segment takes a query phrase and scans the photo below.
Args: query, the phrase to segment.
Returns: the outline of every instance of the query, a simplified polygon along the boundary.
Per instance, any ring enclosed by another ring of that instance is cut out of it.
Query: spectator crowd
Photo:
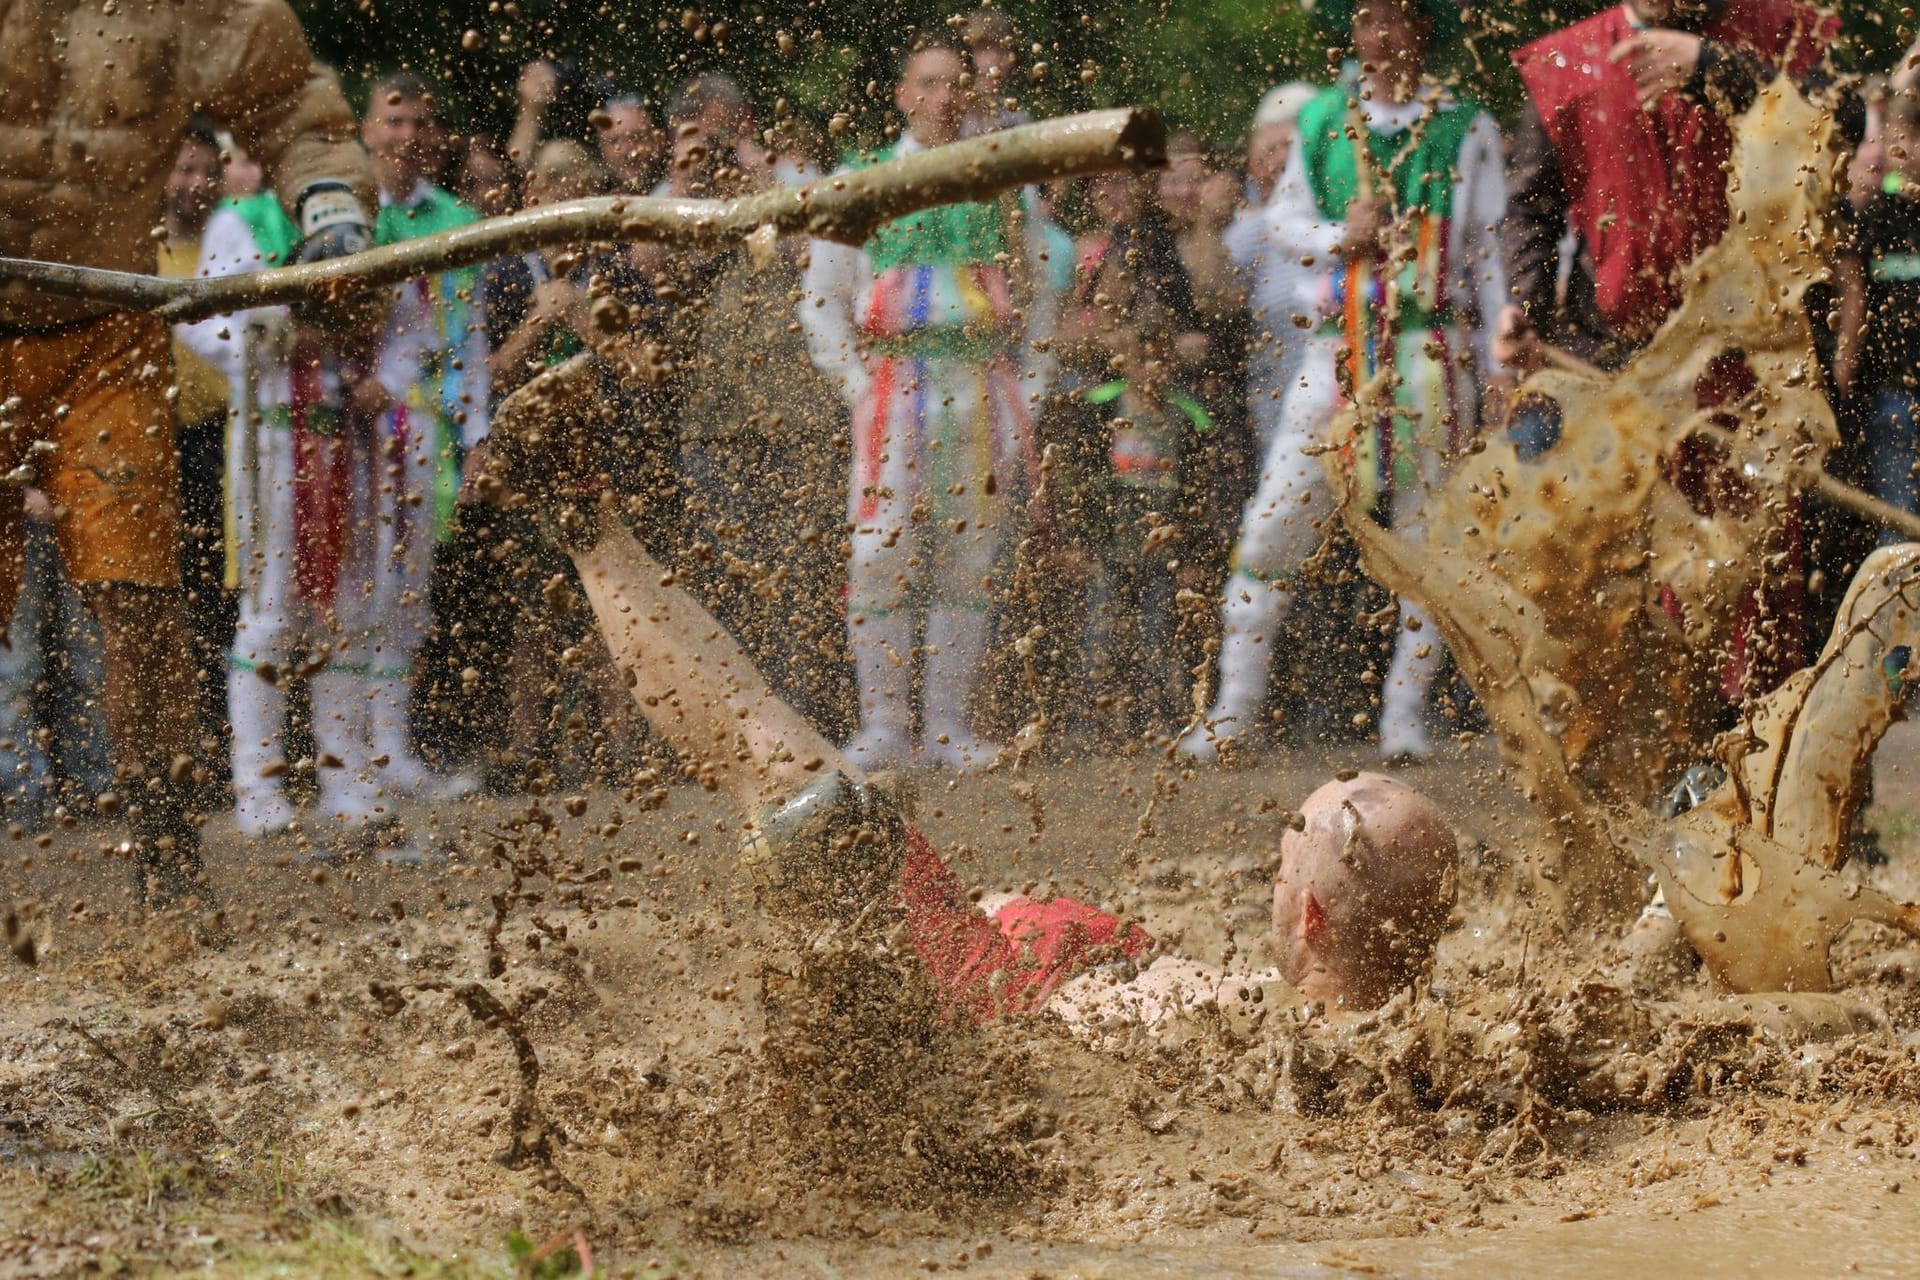
[[[547,787],[591,770],[617,777],[656,756],[580,600],[574,570],[525,512],[490,499],[488,423],[505,398],[566,363],[592,367],[593,406],[620,442],[614,485],[646,546],[732,631],[781,694],[862,765],[984,769],[1025,725],[1055,754],[1174,749],[1198,765],[1279,736],[1373,736],[1387,761],[1419,762],[1473,715],[1431,621],[1365,582],[1339,531],[1318,442],[1355,389],[1390,371],[1396,402],[1345,459],[1380,521],[1417,533],[1423,496],[1480,432],[1509,431],[1527,459],[1550,455],[1559,424],[1512,406],[1512,386],[1559,351],[1617,369],[1668,315],[1676,270],[1727,227],[1722,173],[1732,116],[1777,69],[1822,88],[1826,20],[1787,0],[1692,6],[1633,0],[1514,52],[1527,100],[1511,131],[1434,72],[1434,50],[1458,34],[1459,6],[1432,0],[1361,0],[1331,9],[1352,56],[1328,85],[1286,84],[1266,93],[1234,153],[1176,134],[1165,169],[1058,184],[900,218],[857,248],[815,240],[679,253],[648,243],[553,247],[407,283],[357,339],[324,338],[293,309],[271,306],[175,327],[175,407],[198,730],[242,832],[264,838],[299,822],[401,858],[418,852],[385,837],[406,800]],[[1021,124],[1019,34],[991,8],[901,55],[886,146],[844,155],[782,101],[770,113],[726,73],[698,74],[662,101],[543,60],[523,69],[510,133],[455,133],[433,84],[404,71],[370,85],[360,133],[380,184],[373,240],[388,244],[590,194],[736,197]],[[1830,386],[1862,484],[1914,511],[1920,327],[1920,98],[1898,75],[1868,86],[1834,286]],[[107,787],[98,645],[54,555],[47,496],[27,495],[25,588],[0,665],[0,751],[9,820],[29,832]],[[158,249],[166,275],[228,275],[288,263],[302,238],[240,144],[196,118],[179,141]],[[1849,537],[1810,525],[1800,573],[1842,578]],[[1730,700],[1778,676],[1750,653],[1728,683]]]

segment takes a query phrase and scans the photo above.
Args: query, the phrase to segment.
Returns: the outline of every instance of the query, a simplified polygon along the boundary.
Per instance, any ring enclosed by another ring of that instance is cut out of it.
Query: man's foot
[[[458,771],[450,773],[433,773],[426,796],[437,802],[455,802],[479,794],[483,788],[481,780],[477,774],[465,771]]]
[[[235,828],[244,836],[257,839],[281,835],[289,830],[294,820],[295,812],[292,805],[278,788],[243,791],[237,798],[234,814]]]
[[[424,761],[404,750],[387,752],[374,758],[373,763],[375,784],[380,791],[391,798],[410,799],[425,792],[433,776]]]
[[[140,804],[131,808],[131,839],[124,847],[134,862],[137,895],[154,910],[182,906],[195,899],[203,907],[215,906],[214,896],[204,881],[200,832],[187,801],[192,779],[184,756],[159,777],[159,785],[144,792]]]
[[[133,860],[135,895],[140,902],[152,910],[169,910],[196,900],[203,905],[213,905],[213,896],[203,877],[203,869],[197,842],[184,849],[171,842],[167,848],[156,848],[144,839],[135,839],[120,846]]]
[[[1648,994],[1664,994],[1693,975],[1700,965],[1699,957],[1685,936],[1683,928],[1667,907],[1663,897],[1656,895],[1655,901],[1646,908],[1624,937],[1621,944],[1625,959],[1624,977],[1635,991]]]
[[[391,796],[364,778],[339,771],[324,775],[318,809],[321,828],[326,831],[356,833],[365,830],[377,830],[394,824],[397,819]]]
[[[1223,755],[1230,758],[1240,746],[1239,735],[1235,730],[1235,720],[1227,717],[1217,718],[1211,717],[1181,735],[1176,745],[1176,752],[1185,761],[1198,765],[1213,765],[1221,762]]]
[[[802,926],[819,926],[850,921],[875,904],[890,900],[898,892],[897,877],[907,849],[906,821],[892,798],[877,788],[836,771],[821,778],[788,801],[765,810],[744,842],[740,854],[755,880],[763,908]]]
[[[1433,753],[1431,738],[1423,721],[1417,716],[1383,717],[1380,727],[1379,748],[1382,761],[1390,765],[1400,766],[1422,763],[1430,759]]]

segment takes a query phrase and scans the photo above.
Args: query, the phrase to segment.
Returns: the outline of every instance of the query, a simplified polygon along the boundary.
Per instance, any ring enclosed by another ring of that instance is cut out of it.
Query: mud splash
[[[579,1229],[600,1258],[696,1273],[901,1273],[927,1260],[974,1274],[1125,1271],[1200,1274],[1203,1260],[1258,1245],[1265,1256],[1325,1265],[1366,1239],[1439,1232],[1442,1253],[1479,1247],[1487,1228],[1729,1195],[1724,1179],[1873,1166],[1889,1182],[1911,1167],[1920,1067],[1897,1029],[1913,1019],[1920,962],[1873,934],[1834,949],[1851,994],[1828,1003],[1725,1002],[1689,985],[1665,1002],[1633,1002],[1575,952],[1532,949],[1511,870],[1543,837],[1480,752],[1424,778],[1466,836],[1461,902],[1430,984],[1369,1019],[1342,1022],[1280,998],[1190,1007],[1152,1033],[1085,1048],[1049,1017],[971,1031],[940,1019],[876,930],[854,949],[803,945],[755,916],[748,879],[687,850],[726,810],[696,785],[670,788],[657,809],[593,795],[539,804],[551,819],[516,880],[478,829],[435,879],[377,869],[323,874],[214,841],[243,940],[225,954],[123,924],[84,847],[0,865],[0,882],[41,949],[0,1003],[0,1201],[9,1207],[0,1244],[8,1269],[61,1275],[108,1251],[132,1264],[259,1269],[262,1255],[325,1271],[306,1250],[339,1233],[486,1258],[510,1230],[537,1241]],[[1134,837],[1152,766],[1139,761],[1036,769],[1022,779],[1049,803],[1040,839],[999,830],[1019,807],[1005,780],[981,779],[941,793],[926,821],[972,882],[1078,892],[1135,882],[1125,907],[1188,954],[1223,960],[1239,979],[1267,965],[1263,849],[1277,846],[1284,817],[1330,767],[1321,751],[1257,771],[1186,779],[1156,802],[1157,837]],[[458,992],[478,982],[518,1021],[540,1062],[535,1101],[551,1160],[512,1161],[521,1076],[511,1036],[478,1022]],[[1681,1124],[1723,1153],[1709,1161],[1673,1148]],[[492,814],[487,830],[527,817],[520,809]]]
[[[1783,545],[1801,493],[1836,437],[1802,307],[1804,289],[1823,275],[1835,165],[1828,115],[1782,80],[1767,89],[1735,130],[1730,233],[1688,268],[1685,302],[1619,375],[1552,370],[1530,377],[1518,394],[1554,400],[1564,423],[1556,446],[1528,459],[1503,435],[1487,439],[1428,500],[1430,539],[1420,546],[1378,528],[1349,493],[1342,512],[1372,576],[1428,608],[1488,711],[1526,795],[1559,830],[1564,854],[1537,868],[1549,883],[1563,883],[1588,919],[1600,923],[1637,903],[1623,853],[1655,874],[1687,936],[1719,979],[1736,990],[1826,990],[1831,942],[1855,919],[1920,932],[1920,912],[1835,877],[1876,744],[1897,713],[1913,637],[1914,548],[1881,552],[1863,565],[1820,660],[1745,707],[1736,730],[1709,741],[1720,668],[1757,581],[1784,566]],[[1684,765],[1715,757],[1728,777],[1701,805],[1672,823],[1656,821],[1645,806]],[[1704,436],[1712,444],[1710,502],[1675,481]],[[1730,360],[1751,375],[1751,389],[1717,400]],[[1335,428],[1335,439],[1360,428],[1370,395]],[[1747,617],[1764,644],[1766,620]]]

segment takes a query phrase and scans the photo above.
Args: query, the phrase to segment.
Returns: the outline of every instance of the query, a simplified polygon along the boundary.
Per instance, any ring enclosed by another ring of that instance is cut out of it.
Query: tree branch
[[[246,308],[316,298],[337,302],[339,292],[384,285],[547,246],[598,240],[655,241],[682,247],[708,247],[742,240],[764,227],[780,235],[799,233],[858,246],[888,220],[936,205],[979,200],[1031,183],[1129,168],[1138,170],[1165,165],[1166,130],[1157,113],[1140,109],[1116,109],[1056,118],[962,141],[813,182],[726,201],[618,196],[589,198],[538,208],[363,253],[282,269],[209,279],[171,279],[55,263],[0,258],[0,281],[25,281],[46,291],[184,322]]]

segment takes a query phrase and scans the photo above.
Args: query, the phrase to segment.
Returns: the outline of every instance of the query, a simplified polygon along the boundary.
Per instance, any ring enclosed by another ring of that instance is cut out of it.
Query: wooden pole
[[[385,285],[552,245],[598,241],[654,241],[682,247],[709,247],[738,242],[767,227],[775,235],[802,234],[857,246],[891,219],[936,205],[982,200],[1028,184],[1109,171],[1164,166],[1167,129],[1150,109],[1113,109],[1051,119],[965,140],[805,184],[728,200],[608,196],[563,202],[357,254],[315,263],[211,279],[172,279],[56,263],[0,258],[0,281],[25,281],[53,294],[96,301],[115,308],[153,313],[172,321],[188,321],[248,308],[311,299],[335,302],[337,293]]]
[[[1920,542],[1920,516],[1896,507],[1815,467],[1803,467],[1799,470],[1806,476],[1809,490],[1820,500],[1893,530],[1909,540]],[[1600,368],[1557,346],[1543,343],[1539,345],[1547,362],[1562,371],[1597,380],[1610,376]],[[1689,432],[1725,446],[1732,446],[1738,443],[1732,433],[1705,420],[1699,420],[1689,425]]]

